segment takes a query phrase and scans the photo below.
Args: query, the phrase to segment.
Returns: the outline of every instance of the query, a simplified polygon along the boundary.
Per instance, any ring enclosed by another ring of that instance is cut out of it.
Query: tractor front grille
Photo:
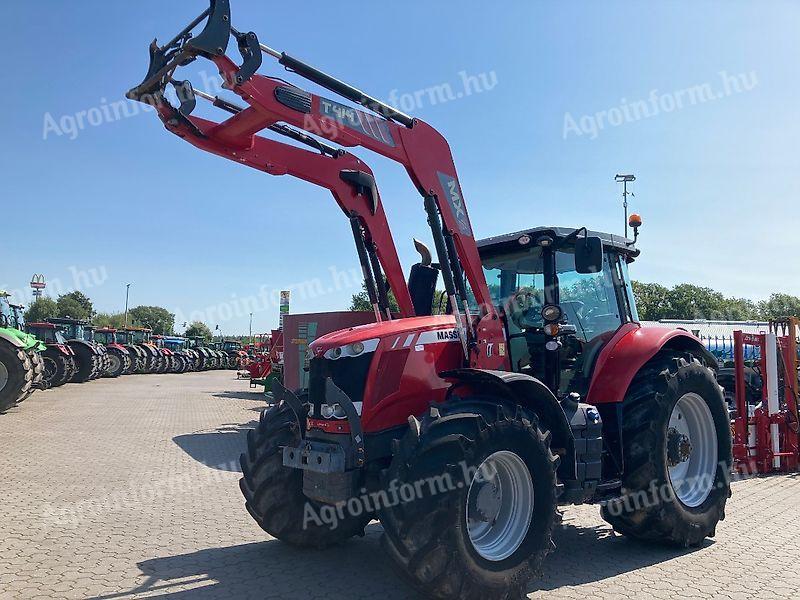
[[[372,360],[374,353],[369,352],[357,357],[346,357],[333,360],[322,357],[315,357],[309,361],[309,400],[313,407],[313,416],[320,419],[320,405],[325,402],[325,383],[327,378],[331,378],[334,384],[338,387],[354,402],[362,402]]]

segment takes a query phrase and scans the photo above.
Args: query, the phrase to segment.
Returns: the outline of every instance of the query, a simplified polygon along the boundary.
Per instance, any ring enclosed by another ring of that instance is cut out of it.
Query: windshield
[[[556,266],[561,306],[564,312],[563,323],[576,326],[576,336],[584,341],[588,341],[603,333],[615,330],[628,319],[621,310],[615,289],[615,281],[619,276],[618,266],[619,256],[614,253],[605,253],[601,272],[586,274],[578,273],[575,268],[574,253],[569,249],[556,252]],[[534,330],[544,327],[541,312],[544,302],[544,282],[542,252],[541,248],[533,248],[510,254],[485,258],[483,264],[485,275],[494,304],[507,315],[509,331]]]
[[[242,345],[238,342],[225,342],[224,345],[224,350],[228,351],[231,350],[240,350]]]
[[[149,336],[143,331],[135,331],[131,332],[133,343],[140,344],[144,343],[149,341]]]
[[[111,344],[115,342],[114,335],[112,332],[95,332],[94,339],[98,342],[104,344]]]
[[[0,296],[0,327],[8,327],[12,326],[13,321],[13,317],[11,309],[9,303],[5,297]]]

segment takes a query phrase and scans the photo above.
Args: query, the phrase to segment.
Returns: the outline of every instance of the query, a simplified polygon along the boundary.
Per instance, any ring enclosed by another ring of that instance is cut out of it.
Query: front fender
[[[669,348],[679,351],[686,351],[699,355],[711,368],[716,368],[716,359],[705,347],[699,339],[686,330],[657,327],[644,327],[635,323],[629,323],[622,326],[600,352],[593,373],[586,402],[596,405],[601,404],[622,402],[633,379],[640,369],[662,349]]]
[[[559,477],[563,479],[575,479],[575,445],[569,421],[562,406],[549,388],[541,381],[528,375],[516,372],[474,369],[470,368],[443,372],[440,376],[455,383],[451,391],[459,384],[463,383],[475,388],[484,390],[490,394],[499,395],[536,414],[539,419],[541,431],[549,431],[552,436],[551,447],[562,459],[558,469]]]

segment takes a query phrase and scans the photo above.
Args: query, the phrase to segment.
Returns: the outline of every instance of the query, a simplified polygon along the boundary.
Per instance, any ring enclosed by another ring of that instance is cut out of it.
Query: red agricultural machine
[[[86,340],[85,328],[90,324],[86,321],[68,318],[50,318],[47,322],[55,326],[62,332],[67,344],[74,353],[77,369],[68,382],[82,383],[99,378],[105,373],[107,365],[106,360],[106,351],[104,347],[94,342]],[[30,327],[36,327],[43,324],[32,323]]]
[[[263,413],[243,455],[241,487],[249,513],[269,534],[297,546],[324,547],[363,533],[370,519],[379,518],[384,528],[383,545],[399,569],[429,595],[441,598],[521,597],[551,548],[558,504],[600,503],[603,517],[626,536],[652,542],[696,547],[714,533],[730,494],[731,434],[727,410],[714,374],[716,359],[689,332],[640,326],[626,267],[639,255],[631,240],[587,230],[535,227],[476,242],[448,143],[434,128],[391,107],[232,26],[228,0],[212,0],[210,7],[164,46],[150,45],[150,71],[128,97],[152,104],[168,131],[202,150],[272,175],[292,175],[330,190],[349,221],[376,322],[323,335],[310,345],[308,393],[298,395],[273,383],[278,404]],[[403,165],[421,196],[438,261],[418,242],[421,258],[405,279],[372,173],[364,162],[337,146],[362,146]],[[176,70],[200,57],[214,62],[228,88],[248,106],[194,91],[189,82],[175,79]],[[277,77],[258,75],[264,55],[291,71],[367,110],[362,110],[300,89]],[[233,115],[219,123],[192,115],[198,97]],[[431,315],[438,276],[442,276],[449,314]],[[308,150],[259,135],[265,130],[307,146]],[[226,53],[231,35],[236,40],[242,62],[234,62]],[[164,94],[170,84],[176,88],[181,105],[173,107]],[[399,316],[389,310],[388,290],[397,298]]]
[[[132,374],[135,368],[135,351],[117,340],[117,329],[106,327],[102,327],[93,329],[93,339],[106,348],[108,357],[108,367],[105,373],[106,377],[116,378],[121,375]]]
[[[756,334],[734,331],[735,397],[735,406],[733,454],[737,469],[742,475],[797,472],[800,463],[800,414],[798,410],[798,322],[797,318],[785,318],[770,322],[769,332]],[[755,398],[748,391],[744,346],[755,346],[757,358],[754,370],[758,375],[761,388]]]

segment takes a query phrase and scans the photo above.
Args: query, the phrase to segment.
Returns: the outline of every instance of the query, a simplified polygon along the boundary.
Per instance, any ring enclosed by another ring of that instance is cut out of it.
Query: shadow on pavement
[[[215,469],[233,472],[242,472],[239,463],[239,456],[246,448],[247,432],[255,427],[258,422],[254,420],[246,424],[226,424],[210,431],[187,434],[174,437],[173,441],[192,458],[202,464]]]
[[[556,550],[545,559],[542,578],[531,582],[528,589],[529,593],[554,590],[566,586],[574,586],[603,580],[686,555],[713,544],[708,538],[700,549],[684,549],[661,545],[647,544],[628,539],[616,533],[607,524],[593,527],[578,527],[565,522],[562,527],[557,529],[554,536]]]
[[[383,600],[415,599],[420,597],[391,571],[386,557],[379,547],[380,526],[371,525],[365,539],[355,539],[328,550],[299,550],[276,540],[219,548],[211,548],[177,556],[152,559],[139,563],[138,567],[147,578],[140,586],[118,595],[101,596],[103,600],[143,596],[183,600],[229,598],[315,598],[326,599],[379,598]],[[189,589],[176,589],[182,586]]]
[[[299,550],[276,540],[219,548],[210,548],[191,553],[142,561],[137,565],[147,578],[140,586],[118,595],[102,596],[103,600],[140,595],[178,600],[222,598],[314,598],[327,599],[378,598],[385,600],[422,598],[391,567],[390,562],[379,546],[380,524],[374,523],[367,527],[367,535],[363,540],[355,539],[328,550]],[[557,550],[546,560],[543,578],[531,583],[527,592],[542,592],[599,581],[688,554],[693,551],[640,544],[615,535],[608,526],[576,527],[568,524],[556,532]]]
[[[213,397],[229,399],[239,399],[259,401],[265,402],[269,399],[263,391],[225,391],[212,394]]]

